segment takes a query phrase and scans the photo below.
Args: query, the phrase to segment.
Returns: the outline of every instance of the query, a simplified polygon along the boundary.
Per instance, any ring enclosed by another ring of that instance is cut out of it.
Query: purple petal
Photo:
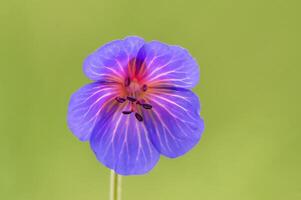
[[[152,106],[152,110],[144,110],[143,116],[145,117],[145,121],[147,128],[151,131],[150,138],[154,145],[160,153],[168,157],[172,158],[180,156],[186,153],[196,145],[200,139],[204,128],[204,123],[200,116],[200,104],[197,96],[189,90],[184,89],[178,90],[160,89],[158,91],[148,95],[147,100]]]
[[[169,86],[185,88],[192,88],[198,83],[199,77],[199,68],[197,63],[195,59],[190,55],[188,51],[183,48],[179,46],[173,46],[162,43],[157,41],[153,41],[144,45],[140,50],[137,57],[144,62],[145,68],[141,67],[140,71],[140,75],[141,79],[145,80],[150,85]]]
[[[90,141],[91,147],[95,153],[99,161],[109,168],[115,170],[118,174],[125,175],[137,175],[146,173],[152,169],[159,160],[159,153],[150,141],[148,131],[144,123],[137,120],[134,113],[128,114],[122,114],[122,112],[131,109],[126,107],[122,105],[110,112],[103,112],[101,119],[97,124],[92,134]]]
[[[123,78],[127,75],[128,71],[127,68],[130,61],[135,58],[139,50],[144,43],[144,41],[142,38],[135,36],[131,36],[121,40],[116,40],[107,44],[103,46],[93,53],[84,61],[83,70],[87,77],[93,80],[119,81],[123,81]]]
[[[92,131],[97,121],[99,120],[100,114],[104,108],[106,103],[117,95],[116,93],[118,90],[116,85],[109,85],[105,83],[96,82],[96,83],[89,84],[81,88],[71,96],[71,98],[68,109],[68,115],[67,117],[68,125],[73,134],[82,141],[85,141],[89,139]]]

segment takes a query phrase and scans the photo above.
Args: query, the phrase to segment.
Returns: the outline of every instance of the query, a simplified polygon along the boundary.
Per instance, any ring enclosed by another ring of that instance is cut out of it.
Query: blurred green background
[[[0,159],[0,199],[25,200],[86,200],[108,199],[109,182],[109,170],[97,162],[88,144],[79,142],[68,129],[66,123],[66,114],[69,97],[76,89],[89,82],[82,72],[82,62],[86,56],[104,43],[130,35],[138,35],[148,40],[156,39],[167,43],[180,45],[190,50],[191,54],[198,60],[201,70],[201,82],[194,90],[200,97],[202,104],[201,115],[205,118],[206,128],[200,144],[185,156],[174,160],[162,158],[154,170],[147,175],[127,177],[123,178],[123,200],[252,200],[294,200],[301,199],[301,167],[300,88],[301,84],[300,39],[300,1],[286,0],[262,0],[244,1],[240,0],[184,1],[164,1],[160,0],[146,1],[87,0],[83,1],[61,0],[2,0],[0,15],[0,63],[0,95]]]

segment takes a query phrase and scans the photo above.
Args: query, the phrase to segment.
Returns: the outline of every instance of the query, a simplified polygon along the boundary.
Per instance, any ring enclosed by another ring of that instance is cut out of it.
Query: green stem
[[[110,182],[110,200],[121,200],[121,177],[122,179],[121,175],[119,175],[112,170],[111,169]]]

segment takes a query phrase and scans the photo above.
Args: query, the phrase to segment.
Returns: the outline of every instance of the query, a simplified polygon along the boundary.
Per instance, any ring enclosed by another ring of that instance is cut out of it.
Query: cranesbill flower
[[[109,168],[122,175],[144,174],[153,168],[159,160],[160,155],[173,158],[183,155],[195,146],[198,142],[204,129],[204,124],[200,116],[200,104],[197,96],[191,90],[199,81],[199,68],[195,59],[182,47],[168,45],[157,41],[145,42],[141,37],[131,36],[120,40],[113,41],[103,46],[86,58],[83,65],[84,74],[94,82],[86,85],[73,94],[70,101],[68,112],[68,126],[75,136],[82,141],[90,141],[91,147],[99,161]]]

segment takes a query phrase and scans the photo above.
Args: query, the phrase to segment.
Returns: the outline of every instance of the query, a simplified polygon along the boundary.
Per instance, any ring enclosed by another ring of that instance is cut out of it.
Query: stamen
[[[131,111],[122,111],[123,114],[131,114],[133,112]]]
[[[147,109],[151,109],[152,107],[152,105],[148,104],[142,104],[143,108]]]
[[[132,97],[127,97],[128,100],[132,102],[135,102],[136,100],[136,98]]]
[[[142,120],[143,122],[143,118],[139,113],[135,113],[135,116],[137,120],[141,122]]]
[[[116,97],[115,100],[120,103],[122,103],[126,101],[126,99],[120,97]]]
[[[127,88],[129,86],[131,82],[130,78],[126,78],[125,81],[125,83],[124,83]]]
[[[147,85],[144,84],[142,87],[142,90],[145,92],[147,89]]]

